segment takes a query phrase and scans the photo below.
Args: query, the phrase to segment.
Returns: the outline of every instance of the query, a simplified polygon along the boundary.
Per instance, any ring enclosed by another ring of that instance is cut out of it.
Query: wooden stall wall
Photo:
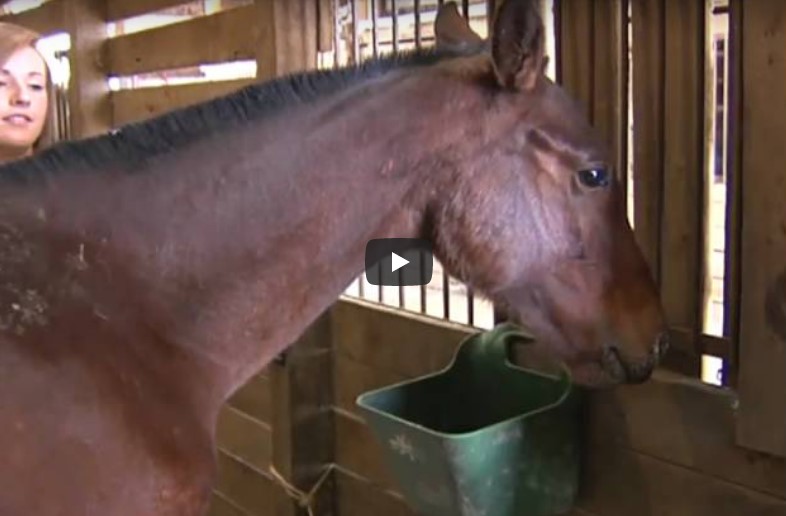
[[[732,75],[729,177],[727,315],[724,337],[704,335],[700,323],[701,250],[705,236],[701,225],[703,149],[704,1],[631,0],[633,70],[627,68],[626,0],[565,0],[557,3],[559,80],[579,99],[608,140],[616,166],[622,172],[631,153],[635,164],[634,198],[636,234],[656,272],[673,328],[675,348],[667,368],[646,385],[593,393],[588,400],[581,497],[573,515],[785,516],[786,512],[786,295],[783,257],[786,246],[786,209],[781,201],[786,184],[783,172],[786,132],[782,101],[786,85],[786,5],[768,0],[732,0]],[[334,467],[315,504],[315,515],[411,515],[384,463],[381,450],[353,404],[360,392],[443,368],[469,328],[359,301],[341,300],[325,313],[282,358],[254,377],[226,404],[217,427],[219,474],[210,516],[305,515],[275,480],[273,470],[302,490],[310,489],[329,465]],[[252,0],[177,24],[107,39],[104,24],[182,4],[183,0],[51,0],[36,9],[5,18],[48,33],[66,30],[72,35],[72,96],[75,136],[85,136],[224,93],[247,83],[253,78],[108,92],[106,77],[243,59],[255,59],[259,79],[316,66],[317,51],[328,50],[336,40],[329,12],[336,3],[322,0]],[[721,388],[704,385],[695,378],[702,351],[724,356],[734,365],[734,381]],[[633,73],[634,147],[627,148],[627,73]]]

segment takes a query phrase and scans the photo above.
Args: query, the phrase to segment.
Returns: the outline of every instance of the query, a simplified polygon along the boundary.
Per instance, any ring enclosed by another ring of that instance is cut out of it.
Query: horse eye
[[[578,172],[578,179],[582,185],[588,188],[596,188],[609,186],[609,174],[607,170],[603,168],[593,168],[591,169],[582,170]]]

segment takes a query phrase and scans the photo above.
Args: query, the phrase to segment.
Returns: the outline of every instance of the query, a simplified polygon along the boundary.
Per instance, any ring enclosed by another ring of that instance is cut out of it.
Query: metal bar
[[[372,17],[372,36],[373,56],[376,60],[379,51],[378,46],[377,21],[378,16],[377,9],[377,0],[370,0],[371,13]]]
[[[469,0],[462,0],[462,13],[465,18],[469,18]]]
[[[471,287],[467,286],[467,308],[468,324],[474,327],[474,293]]]
[[[427,301],[427,287],[424,283],[425,278],[421,277],[420,293],[421,307],[421,313],[426,313]],[[420,252],[420,271],[422,272],[425,268],[425,257],[423,252]]]
[[[416,48],[420,50],[422,43],[421,27],[420,10],[420,0],[414,0],[414,18],[415,28],[414,26],[415,34],[415,40]]]
[[[450,289],[449,276],[447,272],[443,266],[443,308],[444,318],[450,320]]]
[[[397,54],[399,50],[399,26],[398,13],[397,0],[391,0],[392,20],[392,35],[393,51]]]

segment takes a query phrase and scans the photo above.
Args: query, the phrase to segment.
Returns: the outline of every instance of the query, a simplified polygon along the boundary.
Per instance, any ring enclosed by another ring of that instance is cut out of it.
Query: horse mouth
[[[646,382],[651,376],[655,366],[655,360],[651,358],[639,363],[631,363],[627,361],[622,357],[618,348],[614,346],[610,346],[604,350],[600,363],[601,367],[611,380],[619,383],[632,384],[640,384]]]

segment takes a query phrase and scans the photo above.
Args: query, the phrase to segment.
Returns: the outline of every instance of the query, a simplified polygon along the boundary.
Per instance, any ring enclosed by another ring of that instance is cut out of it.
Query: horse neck
[[[45,202],[46,217],[61,233],[74,236],[89,260],[127,269],[137,288],[123,292],[124,302],[139,308],[138,317],[170,345],[187,352],[200,367],[198,375],[178,374],[183,380],[211,385],[212,399],[221,402],[293,341],[330,304],[362,270],[365,243],[371,238],[419,236],[433,181],[423,179],[423,168],[433,169],[427,128],[428,106],[442,106],[442,102],[428,103],[429,92],[420,91],[419,101],[402,102],[403,96],[418,93],[416,82],[401,79],[362,85],[329,99],[292,108],[290,116],[275,116],[174,152],[137,174],[117,177],[111,174],[76,174]],[[363,100],[350,101],[354,93]]]

